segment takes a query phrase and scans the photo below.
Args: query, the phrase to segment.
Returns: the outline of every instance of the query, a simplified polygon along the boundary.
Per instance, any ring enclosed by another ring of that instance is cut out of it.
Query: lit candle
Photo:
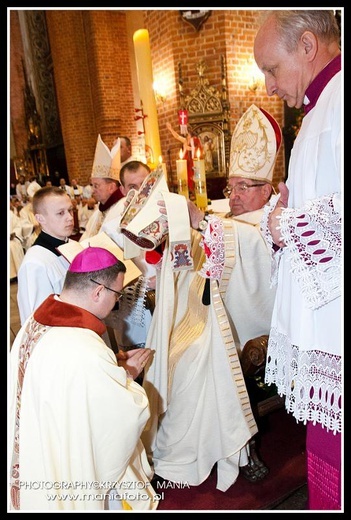
[[[194,161],[194,174],[195,190],[196,204],[198,208],[202,210],[206,210],[208,205],[207,192],[206,182],[205,163],[204,159],[200,159],[200,150],[198,149],[197,153],[197,157]]]
[[[151,56],[149,40],[149,32],[145,29],[139,29],[134,33],[133,38],[136,63],[139,91],[140,98],[145,118],[144,120],[145,138],[145,147],[148,165],[153,169],[157,166],[157,158],[161,153],[161,149],[157,113],[155,97],[153,87],[153,78]]]
[[[185,196],[187,198],[189,198],[188,186],[187,167],[187,162],[183,157],[183,151],[181,148],[179,154],[180,159],[176,160],[177,177],[178,189],[178,194]]]
[[[199,180],[206,183],[205,163],[204,159],[200,159],[200,157],[201,153],[199,148],[198,147],[196,154],[196,158],[194,158],[194,181]]]
[[[166,165],[163,161],[162,163],[162,156],[159,156],[159,163],[161,166],[166,179],[167,181],[167,170]]]

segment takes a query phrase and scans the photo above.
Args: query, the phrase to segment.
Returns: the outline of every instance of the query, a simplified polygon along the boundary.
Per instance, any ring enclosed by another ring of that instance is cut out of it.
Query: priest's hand
[[[268,227],[272,236],[273,241],[279,248],[283,248],[286,244],[284,242],[281,237],[280,228],[280,217],[283,210],[288,205],[288,201],[289,191],[284,182],[280,182],[278,188],[280,193],[280,197],[278,201],[274,210],[270,214],[268,218]]]
[[[194,202],[189,199],[187,199],[188,210],[189,214],[190,224],[192,228],[197,230],[199,226],[199,222],[204,219],[204,211],[200,210],[196,205]],[[158,200],[157,203],[158,204],[160,213],[163,214],[167,215],[167,211],[166,209],[164,200]]]
[[[140,375],[147,363],[151,355],[154,351],[148,348],[138,348],[127,351],[119,351],[117,355],[117,361],[119,366],[121,366],[135,379]]]

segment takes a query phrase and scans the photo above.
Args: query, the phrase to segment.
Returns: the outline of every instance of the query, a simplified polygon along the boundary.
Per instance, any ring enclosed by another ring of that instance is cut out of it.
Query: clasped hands
[[[120,350],[117,354],[118,365],[123,367],[135,380],[143,370],[149,360],[150,357],[155,351],[148,348],[136,348],[131,350],[125,351]]]

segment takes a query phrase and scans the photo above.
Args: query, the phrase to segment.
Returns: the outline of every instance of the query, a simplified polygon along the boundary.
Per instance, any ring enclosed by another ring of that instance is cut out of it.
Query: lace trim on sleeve
[[[300,351],[296,345],[292,345],[285,335],[278,332],[276,328],[272,328],[270,332],[267,360],[265,371],[265,383],[270,384],[275,383],[279,395],[286,395],[285,407],[298,421],[318,423],[335,433],[342,431],[342,412],[343,408],[342,397],[342,360],[340,356],[327,353],[316,350],[306,351]]]
[[[148,278],[139,275],[137,282],[124,288],[124,297],[121,301],[118,312],[120,318],[130,318],[131,322],[141,326],[145,326],[145,313],[146,307],[145,305],[146,293],[148,286]]]
[[[291,271],[295,277],[309,308],[317,309],[341,295],[341,213],[335,209],[338,205],[338,197],[334,195],[308,201],[302,210],[287,208],[282,212],[280,219],[281,236],[291,254]]]

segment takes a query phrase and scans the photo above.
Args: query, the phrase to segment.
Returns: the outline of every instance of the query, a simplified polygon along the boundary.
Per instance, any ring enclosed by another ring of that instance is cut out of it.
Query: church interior
[[[126,135],[131,139],[134,156],[144,159],[146,148],[151,147],[151,164],[154,168],[160,160],[165,164],[169,189],[176,192],[176,165],[180,146],[166,127],[169,122],[179,133],[180,129],[179,112],[185,109],[188,115],[188,124],[203,136],[213,136],[215,140],[214,169],[206,174],[209,199],[221,199],[229,164],[230,138],[237,121],[252,103],[270,111],[282,127],[285,145],[278,154],[274,176],[274,185],[286,177],[286,158],[295,129],[295,120],[279,98],[267,96],[262,75],[255,66],[252,51],[254,35],[258,26],[260,10],[226,10],[221,8],[208,11],[180,11],[172,9],[67,9],[63,10],[34,8],[26,10],[9,10],[9,31],[10,35],[9,58],[10,151],[12,179],[24,171],[36,174],[40,180],[49,178],[55,186],[63,176],[68,184],[73,177],[83,186],[89,182],[96,141],[99,134],[110,149],[117,135]],[[152,68],[145,78],[145,61],[151,58]]]
[[[180,10],[173,8],[62,8],[8,8],[8,116],[9,184],[15,186],[20,176],[35,176],[42,187],[48,181],[59,187],[62,177],[69,186],[74,178],[82,187],[90,184],[97,139],[99,135],[110,151],[113,147],[117,136],[126,136],[131,140],[133,156],[154,170],[162,164],[169,191],[179,193],[179,160],[183,160],[181,143],[173,134],[194,133],[202,144],[201,159],[206,160],[207,210],[214,200],[223,201],[229,173],[231,138],[237,123],[253,103],[270,113],[280,125],[283,141],[276,156],[272,183],[274,188],[287,179],[290,153],[302,119],[302,110],[290,108],[276,95],[268,96],[263,75],[254,62],[253,47],[263,9],[229,9],[221,8]],[[279,509],[304,510],[306,506],[305,427],[290,423],[284,416],[284,399],[274,393],[259,395],[255,404],[255,413],[263,434],[263,452],[271,466],[272,487],[265,483],[264,494],[255,491],[261,484],[252,484],[241,478],[237,501],[240,494],[246,499],[241,509],[251,510],[251,500],[256,500],[254,509],[268,510]],[[17,276],[10,288],[10,346],[21,328],[17,304]],[[168,495],[170,509],[182,509],[182,498],[175,493]],[[262,388],[264,362],[260,363],[260,384]],[[206,146],[211,146],[208,161],[205,155]],[[202,487],[203,496],[212,494]],[[277,442],[277,450],[269,443]],[[255,371],[255,392],[258,378]],[[289,445],[293,434],[297,438]]]

